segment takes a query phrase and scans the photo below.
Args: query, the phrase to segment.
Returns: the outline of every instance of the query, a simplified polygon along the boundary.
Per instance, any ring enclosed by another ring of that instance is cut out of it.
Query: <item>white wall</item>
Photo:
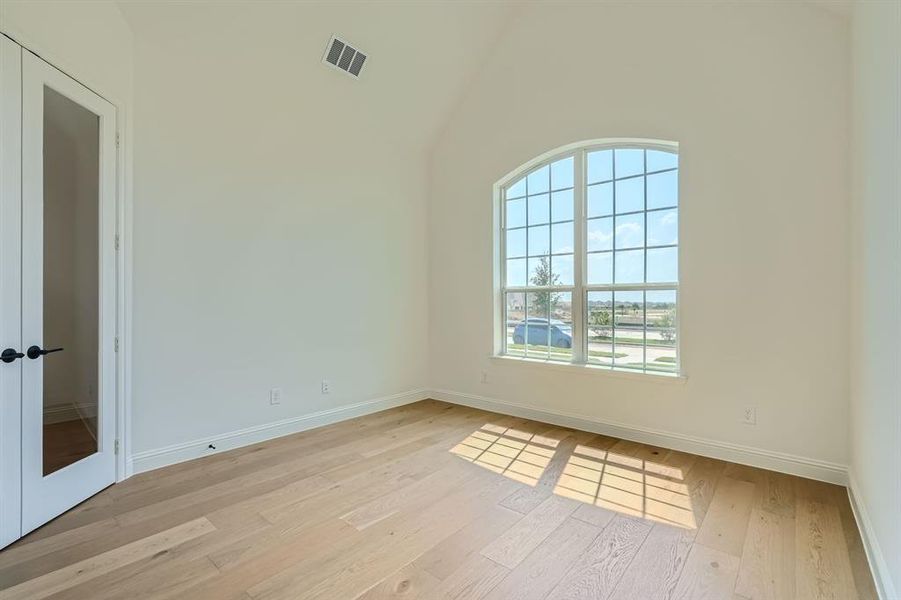
[[[132,160],[131,144],[133,85],[133,35],[116,2],[109,0],[3,0],[0,4],[0,31],[102,96],[116,106],[119,129],[122,141],[118,188],[126,209],[130,207],[131,198]]]
[[[127,107],[131,101],[133,65],[132,33],[115,2],[104,0],[85,1],[71,0],[43,0],[38,2],[27,0],[4,0],[0,5],[0,30],[107,98]]]
[[[901,462],[901,290],[901,4],[893,2],[860,2],[856,7],[853,29],[853,63],[854,183],[851,214],[854,234],[854,283],[852,367],[850,452],[852,489],[870,546],[871,563],[877,568],[877,581],[882,578],[883,598],[896,598],[901,589]]]
[[[370,87],[319,64],[328,35],[308,37],[300,5],[228,5],[213,9],[183,5],[172,12],[139,17],[149,29],[136,31],[136,96],[134,252],[134,451],[138,453],[425,387],[427,370],[426,341],[425,160],[380,106],[371,106]],[[283,388],[282,404],[270,407],[269,389]],[[320,394],[320,380],[331,380],[331,395]]]
[[[491,55],[448,124],[432,155],[429,215],[431,384],[437,388],[601,420],[785,453],[841,466],[847,464],[849,271],[847,222],[849,185],[848,24],[840,16],[801,5],[672,3],[533,4],[527,6]],[[681,144],[681,312],[682,358],[687,381],[627,378],[606,373],[575,374],[551,368],[489,359],[492,346],[492,183],[538,154],[574,141],[609,137],[634,137],[673,140]],[[758,408],[756,428],[738,421],[745,405]],[[480,384],[480,371],[488,372],[488,384]]]

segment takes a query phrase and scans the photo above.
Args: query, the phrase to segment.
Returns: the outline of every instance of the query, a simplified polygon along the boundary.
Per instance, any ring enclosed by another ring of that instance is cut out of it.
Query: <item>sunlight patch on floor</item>
[[[580,445],[572,453],[555,488],[556,494],[617,512],[694,530],[696,525],[689,492],[681,470],[667,465]]]
[[[532,486],[537,484],[554,454],[560,440],[537,434],[487,423],[450,450],[450,452],[474,464],[522,483]]]

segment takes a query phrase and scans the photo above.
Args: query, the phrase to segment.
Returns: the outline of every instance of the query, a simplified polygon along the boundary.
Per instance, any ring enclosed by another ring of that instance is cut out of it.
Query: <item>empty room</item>
[[[0,0],[0,600],[901,600],[901,0]]]

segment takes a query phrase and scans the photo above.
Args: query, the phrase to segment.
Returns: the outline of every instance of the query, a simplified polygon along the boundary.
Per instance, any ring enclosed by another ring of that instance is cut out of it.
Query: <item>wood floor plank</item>
[[[509,529],[524,516],[519,513],[496,505],[482,516],[440,543],[415,560],[415,564],[441,580],[445,579],[454,572],[474,553],[478,553],[481,549]]]
[[[262,508],[259,513],[273,524],[316,518],[317,513],[323,513],[330,516],[337,511],[336,517],[377,498],[403,489],[432,474],[436,470],[455,463],[454,458],[446,452],[446,446],[414,453],[403,459],[390,462],[379,469],[370,469],[347,479],[343,479],[325,493],[309,498],[300,498],[293,502],[282,503],[276,506]]]
[[[115,485],[66,513],[66,519],[55,519],[16,544],[25,544],[61,533],[69,529],[82,526],[101,518],[106,518],[177,496],[271,466],[284,463],[297,456],[301,449],[313,454],[352,443],[364,444],[360,434],[374,430],[383,430],[413,420],[434,417],[437,411],[446,411],[452,406],[432,401],[418,403],[305,432],[280,438],[138,475],[128,480],[128,485]]]
[[[242,477],[233,482],[226,482],[167,500],[118,515],[116,519],[122,527],[159,518],[165,515],[180,511],[196,514],[204,514],[290,486],[298,496],[306,496],[330,488],[333,482],[315,474],[309,467],[292,472],[291,467],[287,466],[281,473],[267,470],[254,477]]]
[[[3,600],[40,600],[67,588],[99,576],[134,561],[166,550],[178,544],[214,531],[213,525],[206,518],[200,518],[183,525],[84,560],[75,563],[69,566],[46,575],[24,582],[3,592]]]
[[[484,423],[484,413],[463,407],[456,407],[452,414],[445,411],[400,427],[395,427],[367,441],[366,447],[361,450],[361,454],[366,458],[373,458],[403,447],[413,442],[451,432],[455,433],[462,429],[477,428]]]
[[[614,445],[609,448],[610,452],[618,455],[636,458],[643,450],[643,445],[639,442],[628,440],[621,440],[623,439],[617,441]]]
[[[109,490],[117,504],[126,506],[130,510],[218,483],[270,467],[284,464],[300,455],[318,456],[353,453],[354,448],[366,448],[366,433],[378,433],[435,416],[435,409],[410,405],[389,411],[263,442],[258,444],[172,466],[162,470],[141,474],[129,480],[129,486],[114,486]]]
[[[360,600],[386,600],[422,598],[438,585],[439,580],[413,563],[411,563],[394,573],[356,598]]]
[[[543,600],[566,574],[571,566],[598,536],[601,530],[585,522],[568,518],[500,582],[485,598],[493,600]]]
[[[416,558],[486,512],[510,492],[515,482],[467,464],[460,467],[469,469],[475,477],[466,485],[449,485],[441,499],[424,498],[422,503],[408,507],[404,512],[381,521],[365,530],[350,544],[332,548],[313,559],[317,565],[316,571],[311,571],[309,563],[300,563],[247,589],[248,593],[257,600],[304,600],[340,598],[351,598],[365,590],[372,584]]]
[[[121,567],[52,596],[52,600],[80,600],[86,598],[93,600],[149,597],[156,600],[184,598],[184,591],[201,583],[215,578],[220,572],[212,562],[210,556],[214,555],[269,526],[260,516],[253,520],[248,518],[226,523],[212,532]],[[182,569],[185,564],[192,564],[197,567],[192,571]],[[146,527],[144,522],[136,527]]]
[[[182,518],[178,515],[174,516],[167,515],[165,518],[141,523],[128,527],[117,527],[106,535],[86,540],[82,543],[44,554],[38,558],[23,563],[0,572],[0,582],[10,585],[47,575],[65,568],[85,557],[91,557],[115,550],[125,545],[143,540],[158,533],[180,526],[196,518]]]
[[[569,463],[569,459],[577,446],[592,436],[583,432],[575,432],[569,435],[557,430],[544,434],[551,437],[561,437],[559,444],[554,450],[552,458],[542,472],[538,481],[534,486],[524,486],[502,501],[501,505],[522,514],[526,514],[533,510],[550,495],[554,492],[561,475]]]
[[[602,436],[598,436],[583,444],[576,446],[557,482],[554,493],[580,501],[580,505],[573,517],[601,528],[605,527],[617,513],[613,508],[598,506],[602,494],[600,488],[608,462],[608,448],[616,444],[616,440]]]
[[[171,510],[161,512],[152,518],[126,518],[132,513],[124,513],[113,518],[117,523],[117,527],[108,531],[106,535],[87,538],[82,543],[43,554],[39,559],[30,560],[13,568],[13,579],[33,578],[68,565],[79,557],[99,554],[204,516],[215,525],[225,525],[228,521],[218,517],[218,510],[230,508],[234,502],[238,503],[275,489],[294,480],[295,475],[289,473],[280,479],[268,480],[249,486],[235,486],[234,490],[204,499],[202,494],[197,495],[193,501],[167,503]],[[251,526],[259,526],[259,520],[254,513],[238,513]],[[146,511],[145,506],[137,511]],[[0,577],[4,577],[2,570]]]
[[[605,528],[547,597],[548,600],[604,600],[610,596],[651,530],[651,522],[629,516],[619,515]]]
[[[831,599],[857,600],[858,596],[855,586],[846,544],[841,528],[841,520],[836,506],[811,500],[804,500],[798,503],[796,519],[796,550],[797,596],[814,600]]]
[[[675,600],[725,600],[734,598],[734,587],[740,563],[739,558],[724,552],[696,543],[690,552],[681,576],[672,597]]]
[[[154,500],[148,503],[146,498],[132,497],[115,502],[111,505],[91,512],[80,511],[66,517],[77,526],[101,519],[104,511],[117,517],[121,524],[130,524],[143,520],[150,520],[176,507],[183,509],[193,506],[195,516],[202,515],[207,506],[222,505],[230,500],[221,501],[220,496],[226,495],[230,498],[244,498],[279,487],[285,481],[313,475],[329,467],[347,463],[361,457],[356,453],[339,448],[310,455],[294,455],[254,471],[235,473],[234,479],[221,481],[212,485],[205,485],[201,478],[190,487],[186,484],[169,494],[148,493]],[[58,519],[47,526],[56,525]],[[257,485],[262,487],[253,489]]]
[[[757,508],[752,511],[747,535],[741,557],[741,564],[735,589],[737,593],[751,600],[792,600],[796,598],[795,583],[795,523],[794,518]]]
[[[792,476],[765,470],[745,465],[730,463],[723,472],[723,476],[752,483],[756,486],[754,507],[792,518],[795,513],[795,491]]]
[[[665,457],[669,452],[669,450],[648,444],[641,444],[634,456],[642,460],[646,463],[645,468],[651,472],[656,472],[655,467],[663,466]]]
[[[111,509],[115,506],[115,501],[111,496],[105,493],[99,493],[86,500],[65,513],[67,518],[63,519],[57,518],[28,534],[26,538],[16,541],[15,545],[23,545],[63,533],[71,529],[76,528],[115,516]]]
[[[659,523],[655,523],[648,536],[631,562],[611,595],[611,600],[664,600],[672,597],[696,535],[696,530]]]
[[[791,476],[781,473],[759,470],[763,472],[763,481],[759,484],[760,490],[759,507],[765,510],[790,518],[795,517],[795,509],[796,503],[794,489]]]
[[[201,582],[187,590],[185,597],[194,600],[216,600],[234,598],[237,593],[243,594],[250,586],[301,565],[308,565],[313,574],[324,563],[335,549],[350,548],[359,540],[361,533],[339,519],[331,519],[315,526],[288,533],[282,531],[273,536],[270,532],[256,539],[250,548],[246,548],[236,560],[232,560],[220,568],[221,574],[212,580]]]
[[[546,499],[537,507],[511,528],[482,550],[482,555],[510,569],[514,568],[533,550],[540,544],[568,517],[578,508],[578,502],[568,499],[553,495]]]
[[[602,529],[606,527],[617,514],[615,511],[593,505],[594,504],[580,503],[578,509],[574,512],[572,517]]]
[[[684,479],[688,490],[695,523],[697,527],[701,526],[711,503],[719,480],[727,464],[723,461],[699,456]]]
[[[842,524],[842,530],[844,535],[857,593],[861,600],[878,600],[878,596],[873,579],[868,560],[847,493],[846,492],[836,499]]]
[[[688,474],[700,457],[696,455],[691,454],[674,450],[670,450],[664,457],[662,461],[668,467],[676,471],[672,475],[680,479],[685,480]]]
[[[846,489],[840,486],[825,482],[805,478],[795,477],[792,479],[796,502],[811,501],[836,506],[848,495]]]
[[[427,502],[431,499],[436,500],[458,485],[465,485],[472,474],[457,468],[448,468],[435,471],[423,479],[398,491],[386,494],[352,510],[339,518],[361,531],[384,519],[401,512],[407,507],[417,503]]]
[[[152,564],[157,560],[151,556],[129,566],[112,572],[108,575],[73,586],[51,596],[50,600],[123,600],[178,600],[184,598],[187,590],[201,582],[210,580],[219,575],[219,570],[205,557],[196,558],[191,560],[172,560],[164,567]]]
[[[706,515],[697,535],[696,542],[732,555],[736,557],[741,556],[756,489],[754,483],[723,477],[717,483],[716,491]]]
[[[414,439],[385,451],[374,454],[358,461],[323,471],[322,475],[335,482],[340,482],[377,469],[384,468],[389,465],[407,460],[414,456],[431,455],[447,452],[446,443],[450,441],[455,441],[469,434],[477,423],[476,419],[471,418],[467,420],[462,420],[454,426],[437,429],[431,435]]]
[[[473,553],[461,564],[459,568],[447,577],[429,593],[424,597],[436,600],[481,600],[509,574],[509,569],[477,553]]]
[[[70,529],[52,537],[39,538],[29,543],[13,545],[0,551],[0,578],[2,578],[3,571],[22,563],[36,559],[47,554],[69,548],[111,533],[120,527],[114,516],[106,519],[93,522],[78,528]]]

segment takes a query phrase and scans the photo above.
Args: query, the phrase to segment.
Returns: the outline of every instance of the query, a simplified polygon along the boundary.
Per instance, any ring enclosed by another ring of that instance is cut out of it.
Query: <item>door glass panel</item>
[[[44,87],[43,146],[43,330],[42,349],[64,349],[40,357],[43,371],[43,473],[47,475],[97,452],[98,397],[99,233],[99,117],[56,91]]]

